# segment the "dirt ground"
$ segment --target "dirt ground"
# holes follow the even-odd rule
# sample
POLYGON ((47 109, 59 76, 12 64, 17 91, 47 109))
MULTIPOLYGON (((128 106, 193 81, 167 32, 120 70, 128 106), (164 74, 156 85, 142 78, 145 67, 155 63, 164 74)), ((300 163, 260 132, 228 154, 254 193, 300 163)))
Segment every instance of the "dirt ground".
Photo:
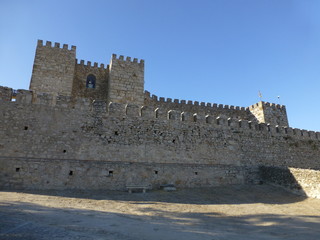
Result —
POLYGON ((301 197, 269 185, 239 185, 235 186, 194 189, 179 189, 175 192, 153 191, 145 193, 132 193, 113 191, 22 191, 16 192, 0 191, 0 240, 73 239, 141 240, 146 239, 187 240, 202 239, 206 240, 277 239, 298 239, 309 240, 320 239, 320 200, 301 197))

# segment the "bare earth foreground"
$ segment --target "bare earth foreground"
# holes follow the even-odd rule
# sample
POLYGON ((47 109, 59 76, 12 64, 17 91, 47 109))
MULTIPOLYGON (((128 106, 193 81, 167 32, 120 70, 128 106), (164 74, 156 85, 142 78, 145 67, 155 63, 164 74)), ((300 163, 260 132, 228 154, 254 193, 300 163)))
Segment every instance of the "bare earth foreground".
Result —
POLYGON ((194 189, 181 189, 175 192, 152 191, 145 194, 139 193, 129 194, 125 192, 109 191, 56 191, 0 192, 0 239, 24 239, 115 239, 119 240, 130 239, 140 240, 145 239, 180 239, 185 240, 194 239, 227 240, 240 239, 320 239, 320 200, 306 198, 294 195, 283 190, 269 185, 262 185, 254 186, 239 185, 235 186, 194 189))

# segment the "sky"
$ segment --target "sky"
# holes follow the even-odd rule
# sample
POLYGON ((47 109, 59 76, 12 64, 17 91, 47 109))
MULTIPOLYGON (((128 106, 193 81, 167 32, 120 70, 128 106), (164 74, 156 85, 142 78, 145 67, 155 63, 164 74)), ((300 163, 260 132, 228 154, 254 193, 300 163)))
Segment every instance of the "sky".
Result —
POLYGON ((320 0, 314 0, 160 0, 85 0, 27 0, 0 0, 0 85, 18 89, 28 89, 31 75, 36 45, 38 39, 77 46, 77 59, 94 62, 109 64, 112 53, 145 60, 145 89, 157 96, 179 99, 247 107, 260 101, 259 90, 263 101, 286 105, 290 127, 316 131, 320 131, 320 113, 319 109, 320 95, 320 0))

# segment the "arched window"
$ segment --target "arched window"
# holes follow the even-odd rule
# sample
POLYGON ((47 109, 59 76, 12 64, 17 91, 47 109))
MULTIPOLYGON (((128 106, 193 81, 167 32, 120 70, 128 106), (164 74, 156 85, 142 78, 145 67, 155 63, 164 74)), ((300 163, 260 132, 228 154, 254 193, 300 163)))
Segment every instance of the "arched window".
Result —
POLYGON ((95 87, 96 82, 96 78, 93 74, 89 74, 87 77, 86 83, 86 87, 89 88, 90 88, 94 89, 95 87))

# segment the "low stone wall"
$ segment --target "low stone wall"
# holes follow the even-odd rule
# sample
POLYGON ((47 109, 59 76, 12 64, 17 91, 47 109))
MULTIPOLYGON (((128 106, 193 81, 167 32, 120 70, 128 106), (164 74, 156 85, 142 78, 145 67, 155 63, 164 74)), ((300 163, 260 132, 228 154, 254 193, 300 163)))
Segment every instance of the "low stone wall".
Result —
POLYGON ((302 195, 308 196, 309 197, 320 198, 320 184, 319 186, 320 178, 320 171, 316 170, 296 168, 291 168, 268 166, 260 166, 259 169, 259 174, 262 181, 280 186, 285 188, 292 192, 302 195))
POLYGON ((225 165, 182 164, 133 163, 127 162, 116 162, 85 160, 64 160, 42 159, 6 158, 1 157, 0 160, 0 189, 102 189, 125 190, 127 185, 147 185, 154 189, 158 188, 160 185, 170 183, 174 184, 178 187, 205 187, 225 185, 251 183, 255 182, 257 178, 258 168, 250 167, 244 167, 225 165))

